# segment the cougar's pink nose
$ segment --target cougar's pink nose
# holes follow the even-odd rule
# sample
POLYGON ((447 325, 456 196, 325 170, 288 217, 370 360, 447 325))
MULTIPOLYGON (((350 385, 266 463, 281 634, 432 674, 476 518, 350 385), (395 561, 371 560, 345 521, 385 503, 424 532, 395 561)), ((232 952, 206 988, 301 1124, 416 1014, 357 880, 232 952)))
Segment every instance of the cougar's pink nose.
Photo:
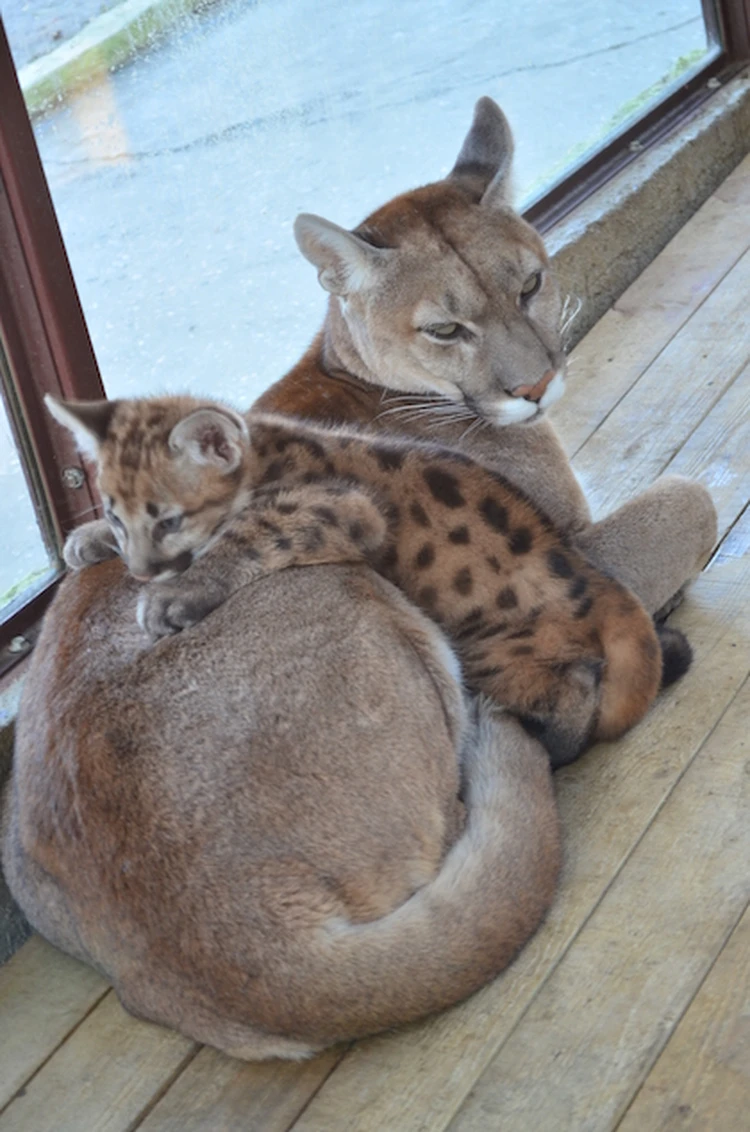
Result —
POLYGON ((555 371, 550 368, 544 375, 535 385, 526 385, 520 386, 513 390, 512 395, 516 397, 521 397, 534 402, 538 403, 541 399, 549 384, 555 375, 555 371))

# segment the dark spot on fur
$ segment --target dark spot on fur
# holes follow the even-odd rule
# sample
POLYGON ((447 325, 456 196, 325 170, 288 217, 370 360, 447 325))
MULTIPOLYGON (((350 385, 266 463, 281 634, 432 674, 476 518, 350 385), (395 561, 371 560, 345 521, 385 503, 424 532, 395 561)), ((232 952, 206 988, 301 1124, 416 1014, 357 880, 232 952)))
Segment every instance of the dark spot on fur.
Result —
POLYGON ((288 447, 289 441, 285 438, 280 438, 275 441, 274 446, 276 452, 281 453, 285 452, 286 448, 288 447))
POLYGON ((286 536, 282 536, 278 538, 277 537, 275 545, 277 550, 282 551, 287 551, 291 549, 292 545, 292 539, 286 536))
POLYGON ((433 586, 422 587, 417 596, 417 601, 420 606, 428 610, 433 609, 437 602, 437 590, 433 586))
POLYGON ((593 605, 593 600, 590 596, 586 596, 580 603, 574 612, 574 618, 580 620, 585 618, 589 613, 593 605))
POLYGON ((415 557, 414 564, 418 569, 424 569, 432 565, 435 559, 435 550, 432 544, 426 542, 421 548, 415 557))
POLYGON ((501 609, 510 609, 518 606, 518 598, 516 592, 512 586, 505 586, 498 594, 496 600, 496 605, 501 609))
POLYGON ((464 525, 453 529, 448 534, 448 538, 451 543, 455 545, 468 545, 470 542, 470 533, 468 527, 464 525))
POLYGON ((578 575, 572 582, 569 588, 568 593, 569 598, 575 601, 582 597, 586 590, 588 585, 587 579, 582 575, 578 575))
POLYGON ((512 553, 516 555, 526 554, 532 549, 533 541, 531 530, 527 527, 522 526, 515 529, 508 538, 508 544, 512 553))
POLYGON ((498 558, 494 555, 486 556, 486 561, 493 571, 498 574, 502 572, 502 565, 498 558))
POLYGON ((354 521, 348 525, 348 533, 351 539, 355 542, 360 542, 364 538, 365 532, 365 527, 361 521, 354 521))
POLYGON ((338 518, 336 513, 333 508, 322 505, 313 508, 313 513, 324 523, 329 526, 334 527, 338 526, 338 518))
POLYGON ((306 551, 311 552, 318 550, 325 544, 325 537, 320 527, 315 526, 306 528, 304 534, 304 546, 306 551))
POLYGON ((459 482, 455 476, 438 467, 428 467, 423 474, 425 481, 432 495, 437 501, 450 508, 454 509, 465 505, 465 500, 460 491, 459 482))
POLYGON ((323 477, 320 473, 310 472, 306 472, 302 478, 303 482, 307 484, 319 483, 323 477))
POLYGON ((484 610, 480 607, 475 607, 458 623, 452 635, 457 639, 475 634, 484 617, 484 610))
POLYGON ((469 676, 471 683, 487 680, 502 674, 504 670, 503 666, 499 666, 488 667, 471 671, 469 676))
POLYGON ((274 460, 266 468, 261 480, 264 483, 280 479, 288 467, 288 460, 274 460))
POLYGON ((515 656, 532 655, 535 651, 533 646, 529 645, 517 645, 511 651, 512 655, 515 656))
POLYGON ((283 533, 282 529, 275 523, 265 518, 260 518, 258 521, 258 526, 263 530, 269 533, 280 537, 283 533))
POLYGON ((417 501, 412 501, 409 507, 409 511, 412 519, 420 526, 426 528, 430 527, 430 519, 422 505, 417 501))
POLYGON ((473 587, 473 582, 470 567, 463 567, 456 572, 452 582, 453 587, 457 592, 463 596, 469 595, 473 587))
POLYGON ((310 455, 321 461, 326 460, 326 450, 320 442, 309 437, 299 437, 297 442, 303 445, 310 455))
POLYGON ((532 637, 534 634, 534 630, 529 627, 525 627, 510 634, 507 638, 512 640, 532 637))
POLYGON ((150 517, 155 518, 158 516, 158 507, 152 502, 147 502, 146 507, 147 512, 150 517))
POLYGON ((401 514, 399 506, 392 502, 388 502, 383 509, 386 519, 390 525, 396 525, 400 520, 401 514))
POLYGON ((337 469, 335 464, 332 461, 328 460, 325 462, 324 469, 325 475, 326 475, 332 478, 337 475, 337 469))
POLYGON ((283 515, 290 515, 295 513, 299 507, 298 503, 291 501, 284 502, 279 502, 276 506, 279 513, 283 515))
POLYGON ((490 496, 486 496, 481 502, 479 508, 480 513, 487 524, 494 530, 500 533, 505 533, 508 528, 508 518, 507 509, 494 498, 490 496))
POLYGON ((383 471, 388 472, 400 469, 403 463, 404 458, 404 454, 398 450, 377 446, 373 446, 373 451, 379 466, 383 471))
POLYGON ((478 631, 473 638, 477 641, 482 641, 506 632, 508 628, 508 622, 504 621, 487 626, 478 631))
POLYGON ((564 553, 554 547, 547 553, 547 562, 551 573, 561 578, 570 578, 573 574, 573 568, 568 558, 564 553))

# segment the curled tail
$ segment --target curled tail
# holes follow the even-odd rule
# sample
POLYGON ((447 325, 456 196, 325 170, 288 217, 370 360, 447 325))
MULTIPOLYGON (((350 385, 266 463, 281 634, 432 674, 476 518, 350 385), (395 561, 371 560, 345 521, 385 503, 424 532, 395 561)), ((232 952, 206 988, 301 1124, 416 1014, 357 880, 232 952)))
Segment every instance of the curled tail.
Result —
POLYGON ((661 650, 662 660, 661 689, 669 686, 686 673, 692 663, 693 655, 692 648, 684 633, 677 629, 658 624, 656 630, 661 650))
POLYGON ((506 967, 540 922, 554 894, 560 863, 558 820, 546 755, 515 721, 481 705, 465 759, 467 826, 445 859, 438 875, 388 916, 368 923, 329 923, 320 929, 311 952, 308 944, 285 987, 284 1032, 317 1048, 397 1026, 450 1006, 480 988, 506 967))

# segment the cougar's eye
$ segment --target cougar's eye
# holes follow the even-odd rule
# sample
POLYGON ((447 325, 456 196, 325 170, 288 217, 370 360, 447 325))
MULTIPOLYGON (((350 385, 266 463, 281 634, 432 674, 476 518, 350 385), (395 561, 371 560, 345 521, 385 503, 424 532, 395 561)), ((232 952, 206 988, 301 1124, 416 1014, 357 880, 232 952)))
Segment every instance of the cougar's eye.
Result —
POLYGON ((522 301, 527 301, 538 292, 542 284, 542 273, 538 271, 529 276, 524 283, 520 292, 520 297, 522 301))
POLYGON ((174 515, 165 517, 157 521, 154 525, 154 532, 161 536, 176 532, 182 525, 183 517, 180 513, 174 515))
POLYGON ((440 341, 446 342, 455 340, 460 336, 462 329, 461 324, 454 322, 432 325, 424 328, 424 333, 428 336, 440 341))

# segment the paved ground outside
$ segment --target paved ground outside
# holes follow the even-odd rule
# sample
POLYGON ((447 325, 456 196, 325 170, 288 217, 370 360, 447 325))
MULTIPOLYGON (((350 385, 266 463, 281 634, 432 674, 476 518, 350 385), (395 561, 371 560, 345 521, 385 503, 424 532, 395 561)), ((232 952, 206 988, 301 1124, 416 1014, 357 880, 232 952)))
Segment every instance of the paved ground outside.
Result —
MULTIPOLYGON (((296 251, 291 230, 297 212, 314 211, 351 226, 390 195, 448 172, 471 118, 475 98, 490 93, 507 111, 518 140, 518 187, 527 196, 639 106, 641 95, 694 60, 706 43, 699 0, 578 1, 574 13, 542 0, 511 6, 492 0, 368 0, 352 6, 337 0, 225 0, 186 17, 150 51, 137 51, 126 66, 93 74, 90 86, 36 121, 36 134, 107 389, 114 395, 194 389, 223 396, 242 407, 295 360, 314 333, 325 306, 312 269, 296 251)), ((0 0, 12 48, 21 67, 58 33, 67 36, 96 5, 93 0, 0 0)), ((0 570, 0 594, 27 569, 35 525, 18 517, 25 488, 0 426, 0 522, 12 532, 12 552, 0 570)))

